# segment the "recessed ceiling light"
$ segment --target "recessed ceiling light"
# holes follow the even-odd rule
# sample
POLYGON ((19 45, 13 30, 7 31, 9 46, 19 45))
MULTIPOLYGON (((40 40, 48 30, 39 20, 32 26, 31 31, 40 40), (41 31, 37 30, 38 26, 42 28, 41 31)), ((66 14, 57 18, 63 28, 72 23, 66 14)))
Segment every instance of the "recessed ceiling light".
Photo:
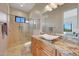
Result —
POLYGON ((54 9, 58 8, 57 7, 57 4, 53 3, 50 3, 49 6, 54 9))
POLYGON ((26 23, 29 23, 29 21, 26 21, 26 23))
POLYGON ((23 4, 21 4, 20 7, 23 7, 23 4))

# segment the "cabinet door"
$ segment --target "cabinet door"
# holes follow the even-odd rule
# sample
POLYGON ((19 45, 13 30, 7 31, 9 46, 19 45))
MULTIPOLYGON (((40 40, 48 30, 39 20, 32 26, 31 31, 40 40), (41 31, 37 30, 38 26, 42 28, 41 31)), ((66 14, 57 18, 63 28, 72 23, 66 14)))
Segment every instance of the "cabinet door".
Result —
POLYGON ((36 42, 34 38, 32 38, 32 46, 31 44, 32 48, 32 53, 35 57, 36 53, 36 42))
POLYGON ((55 56, 62 56, 60 52, 57 50, 56 51, 57 55, 55 56))
POLYGON ((38 48, 39 50, 37 51, 41 50, 40 53, 40 55, 51 56, 55 56, 55 49, 53 48, 49 45, 40 40, 38 40, 38 48))
POLYGON ((55 49, 52 48, 51 51, 48 47, 47 49, 44 48, 42 49, 44 53, 45 52, 48 56, 55 56, 55 49))
POLYGON ((40 55, 39 48, 40 46, 38 40, 34 38, 32 38, 32 52, 33 56, 39 56, 40 55))
POLYGON ((39 56, 50 56, 45 50, 41 49, 39 50, 40 54, 39 56))
POLYGON ((49 45, 42 41, 38 39, 32 38, 32 54, 35 56, 55 56, 56 54, 56 52, 54 48, 53 48, 49 45))
POLYGON ((51 56, 55 56, 55 49, 49 45, 45 43, 43 43, 41 47, 41 48, 51 56))

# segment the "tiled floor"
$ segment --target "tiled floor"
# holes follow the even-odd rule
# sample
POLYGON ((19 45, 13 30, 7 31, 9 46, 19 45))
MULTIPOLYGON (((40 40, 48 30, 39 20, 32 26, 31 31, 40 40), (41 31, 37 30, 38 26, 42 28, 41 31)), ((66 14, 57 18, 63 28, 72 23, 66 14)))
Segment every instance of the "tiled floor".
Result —
POLYGON ((0 55, 4 55, 4 51, 5 51, 7 47, 7 43, 8 39, 7 41, 7 35, 4 36, 6 37, 2 37, 2 34, 0 32, 0 55))
POLYGON ((29 52, 26 47, 23 46, 25 45, 20 45, 18 46, 17 46, 13 48, 9 49, 6 51, 5 50, 5 55, 8 56, 32 56, 31 51, 31 49, 29 49, 29 52))

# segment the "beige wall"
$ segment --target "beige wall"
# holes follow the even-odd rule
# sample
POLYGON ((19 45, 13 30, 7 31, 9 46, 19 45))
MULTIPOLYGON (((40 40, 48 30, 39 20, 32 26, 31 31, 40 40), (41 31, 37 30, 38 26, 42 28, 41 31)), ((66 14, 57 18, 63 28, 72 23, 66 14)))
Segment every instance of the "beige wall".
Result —
MULTIPOLYGON (((52 13, 54 14, 49 16, 50 20, 48 20, 52 23, 49 23, 53 26, 50 27, 55 27, 53 29, 53 33, 63 33, 63 24, 62 26, 63 20, 63 16, 62 18, 63 14, 62 12, 58 12, 56 13, 52 13)), ((59 9, 59 11, 60 11, 60 10, 59 9)))

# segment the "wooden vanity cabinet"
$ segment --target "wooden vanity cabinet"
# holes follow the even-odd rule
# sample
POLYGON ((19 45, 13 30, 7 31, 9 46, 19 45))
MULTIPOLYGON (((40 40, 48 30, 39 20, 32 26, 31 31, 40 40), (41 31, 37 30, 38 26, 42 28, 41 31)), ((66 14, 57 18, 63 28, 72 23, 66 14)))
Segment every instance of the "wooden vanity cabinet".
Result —
POLYGON ((33 37, 32 38, 32 52, 33 56, 56 56, 57 52, 56 54, 56 50, 49 45, 40 40, 33 37))
POLYGON ((56 49, 55 52, 56 52, 56 56, 62 56, 60 52, 56 49))
POLYGON ((38 55, 37 52, 38 54, 37 42, 36 38, 35 41, 33 38, 32 40, 32 46, 31 44, 32 48, 32 55, 35 55, 33 56, 38 55))

